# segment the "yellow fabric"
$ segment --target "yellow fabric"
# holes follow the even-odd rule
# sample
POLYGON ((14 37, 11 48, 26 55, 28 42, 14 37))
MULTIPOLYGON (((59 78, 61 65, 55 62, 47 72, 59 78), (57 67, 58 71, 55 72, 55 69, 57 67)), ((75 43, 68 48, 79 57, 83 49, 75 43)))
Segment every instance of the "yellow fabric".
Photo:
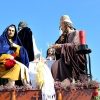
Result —
POLYGON ((18 46, 15 51, 15 53, 19 58, 20 54, 19 56, 20 49, 20 46, 18 46))
POLYGON ((10 59, 11 57, 11 55, 9 54, 2 54, 0 57, 0 63, 5 63, 5 61, 6 59, 10 59))
MULTIPOLYGON (((18 46, 15 51, 15 53, 19 58, 20 54, 19 56, 20 49, 20 46, 18 46)), ((12 42, 12 39, 9 39, 10 42, 12 42)))
POLYGON ((6 78, 12 80, 19 80, 20 78, 20 66, 18 64, 14 64, 16 65, 8 70, 5 70, 5 65, 4 64, 0 64, 0 77, 2 78, 6 78))
MULTIPOLYGON (((14 67, 10 68, 9 70, 5 70, 5 63, 6 59, 8 59, 12 56, 9 54, 2 54, 0 57, 0 77, 2 78, 6 78, 12 80, 19 80, 21 78, 20 71, 20 65, 16 64, 15 63, 14 67)), ((24 75, 24 78, 26 78, 26 75, 24 75)))
POLYGON ((12 39, 9 39, 10 42, 12 42, 12 39))
MULTIPOLYGON (((15 64, 14 67, 10 68, 9 70, 5 70, 5 65, 6 59, 10 59, 11 57, 11 55, 9 54, 2 54, 0 57, 0 77, 2 78, 6 78, 12 80, 20 80, 21 78, 20 69, 21 71, 20 65, 19 64, 15 64)), ((15 53, 18 57, 19 56, 20 46, 18 46, 15 51, 15 53)), ((13 42, 11 41, 13 40, 9 39, 10 42, 13 42)), ((24 78, 26 78, 26 75, 24 75, 24 78)))

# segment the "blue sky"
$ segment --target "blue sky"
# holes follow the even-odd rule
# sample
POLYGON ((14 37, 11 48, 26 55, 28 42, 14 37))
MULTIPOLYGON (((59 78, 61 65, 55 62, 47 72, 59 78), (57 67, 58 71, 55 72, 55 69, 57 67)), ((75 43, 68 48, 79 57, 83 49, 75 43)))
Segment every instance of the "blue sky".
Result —
POLYGON ((20 21, 26 21, 33 32, 33 37, 34 35, 35 39, 38 49, 40 49, 42 48, 44 58, 46 55, 47 46, 46 43, 48 43, 53 44, 59 36, 59 20, 61 16, 65 14, 69 15, 72 21, 75 28, 79 30, 85 30, 86 32, 86 41, 90 49, 92 49, 91 58, 92 73, 94 78, 98 78, 99 82, 100 80, 100 58, 100 44, 99 46, 100 40, 100 30, 99 32, 100 26, 100 10, 99 12, 100 6, 100 0, 1 0, 0 3, 0 34, 2 34, 2 33, 7 26, 11 24, 15 24, 17 26, 20 21))

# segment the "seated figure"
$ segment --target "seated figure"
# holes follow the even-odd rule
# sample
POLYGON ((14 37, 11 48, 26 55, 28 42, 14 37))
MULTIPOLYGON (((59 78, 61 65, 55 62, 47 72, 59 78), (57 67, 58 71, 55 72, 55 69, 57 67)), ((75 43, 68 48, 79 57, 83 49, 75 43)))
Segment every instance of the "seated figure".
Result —
POLYGON ((69 17, 68 15, 63 15, 60 20, 60 27, 63 33, 61 35, 54 45, 52 46, 51 47, 55 49, 56 53, 56 55, 57 61, 53 63, 52 68, 51 67, 52 74, 55 80, 63 81, 63 80, 67 78, 71 80, 73 78, 77 80, 78 79, 79 79, 80 74, 86 74, 85 61, 86 63, 86 56, 82 54, 78 54, 76 53, 78 45, 79 45, 79 31, 74 29, 72 22, 69 17))
POLYGON ((25 49, 24 49, 20 40, 18 37, 15 25, 11 25, 9 26, 5 29, 3 33, 0 37, 0 78, 8 79, 11 87, 15 85, 15 81, 18 80, 22 80, 23 84, 25 84, 30 81, 29 80, 28 68, 27 68, 29 65, 29 61, 27 53, 25 49))

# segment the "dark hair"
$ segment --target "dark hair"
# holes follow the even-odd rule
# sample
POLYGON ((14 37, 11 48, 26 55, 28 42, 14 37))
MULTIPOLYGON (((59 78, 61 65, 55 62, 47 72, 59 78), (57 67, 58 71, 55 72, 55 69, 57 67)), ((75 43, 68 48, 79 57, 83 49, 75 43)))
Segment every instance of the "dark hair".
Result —
POLYGON ((8 32, 9 27, 14 27, 16 30, 15 24, 14 26, 13 24, 9 26, 7 30, 8 32))
POLYGON ((47 58, 49 54, 48 53, 49 50, 52 49, 53 50, 53 54, 55 54, 54 49, 53 48, 48 48, 46 54, 46 58, 47 58))

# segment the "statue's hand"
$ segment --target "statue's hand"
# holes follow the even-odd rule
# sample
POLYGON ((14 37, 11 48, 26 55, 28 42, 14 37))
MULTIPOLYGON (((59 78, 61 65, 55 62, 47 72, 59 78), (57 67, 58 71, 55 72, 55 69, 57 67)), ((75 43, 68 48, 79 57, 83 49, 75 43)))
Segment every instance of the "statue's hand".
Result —
POLYGON ((18 47, 18 45, 14 43, 10 43, 12 44, 9 46, 16 48, 18 47))
POLYGON ((60 44, 55 44, 49 48, 54 48, 56 50, 60 48, 61 48, 62 45, 60 44))

